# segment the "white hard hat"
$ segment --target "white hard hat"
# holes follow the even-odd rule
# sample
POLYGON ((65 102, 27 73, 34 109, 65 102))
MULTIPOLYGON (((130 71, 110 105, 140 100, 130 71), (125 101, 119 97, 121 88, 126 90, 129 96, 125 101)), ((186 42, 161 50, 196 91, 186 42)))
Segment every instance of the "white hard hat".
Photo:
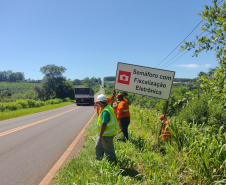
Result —
POLYGON ((102 94, 98 95, 98 96, 96 100, 96 102, 105 101, 107 100, 106 96, 102 94))

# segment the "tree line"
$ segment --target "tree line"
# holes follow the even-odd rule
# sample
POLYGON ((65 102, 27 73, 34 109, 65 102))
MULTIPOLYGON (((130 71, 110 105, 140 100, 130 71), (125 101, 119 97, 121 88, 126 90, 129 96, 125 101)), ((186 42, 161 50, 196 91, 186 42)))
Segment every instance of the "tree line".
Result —
POLYGON ((52 65, 48 65, 41 67, 40 72, 44 73, 44 77, 42 81, 41 80, 41 85, 35 87, 35 91, 37 92, 39 99, 44 100, 46 100, 56 98, 60 98, 60 99, 68 97, 72 99, 74 99, 74 86, 78 86, 80 85, 88 87, 92 87, 96 85, 94 84, 99 84, 99 88, 101 83, 101 79, 99 78, 92 77, 92 78, 87 77, 82 80, 76 79, 72 81, 67 79, 63 75, 63 73, 67 70, 66 68, 62 66, 58 66, 51 64, 52 65))
POLYGON ((25 80, 24 73, 20 72, 12 72, 12 70, 8 70, 6 71, 0 71, 0 82, 16 82, 25 80))
POLYGON ((52 64, 40 67, 40 72, 44 74, 44 78, 41 80, 30 80, 32 79, 25 80, 24 73, 18 72, 14 74, 11 70, 5 71, 0 71, 1 80, 0 78, 1 85, 0 92, 0 101, 20 99, 27 99, 44 100, 52 99, 56 98, 63 99, 67 97, 74 99, 74 86, 80 86, 91 87, 95 92, 99 91, 101 82, 101 78, 97 78, 93 77, 91 78, 87 77, 82 80, 77 79, 73 80, 68 79, 62 75, 67 69, 62 66, 58 66, 52 64), (24 82, 19 84, 17 83, 7 83, 10 82, 20 82, 24 82))
POLYGON ((85 84, 92 85, 96 83, 101 84, 101 78, 97 78, 93 77, 91 78, 87 77, 82 80, 76 79, 72 81, 73 85, 84 85, 85 84))

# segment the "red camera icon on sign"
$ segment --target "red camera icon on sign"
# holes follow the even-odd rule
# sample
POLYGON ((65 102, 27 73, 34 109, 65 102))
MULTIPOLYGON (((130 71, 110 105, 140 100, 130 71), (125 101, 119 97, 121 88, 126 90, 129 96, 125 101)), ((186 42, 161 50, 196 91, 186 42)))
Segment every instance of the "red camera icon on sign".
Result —
POLYGON ((124 84, 129 85, 130 82, 131 72, 130 72, 119 70, 118 81, 118 83, 120 83, 124 84))
POLYGON ((129 76, 124 75, 120 75, 120 80, 127 81, 129 80, 129 76))

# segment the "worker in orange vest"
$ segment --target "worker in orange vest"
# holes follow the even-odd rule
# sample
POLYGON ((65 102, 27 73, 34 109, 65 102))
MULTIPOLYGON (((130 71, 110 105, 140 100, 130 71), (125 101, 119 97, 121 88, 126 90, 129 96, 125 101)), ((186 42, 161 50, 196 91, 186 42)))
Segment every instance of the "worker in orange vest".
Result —
POLYGON ((96 108, 96 112, 99 117, 100 111, 100 109, 102 108, 100 108, 98 103, 96 102, 95 101, 94 108, 95 110, 96 108))
POLYGON ((119 103, 117 109, 117 118, 118 118, 121 125, 122 131, 124 135, 124 139, 128 140, 128 127, 130 123, 130 119, 129 104, 127 99, 123 97, 123 94, 121 93, 119 93, 117 97, 120 102, 119 103))
MULTIPOLYGON (((117 117, 117 108, 120 102, 117 98, 117 101, 113 103, 112 107, 113 107, 114 112, 116 116, 117 117)), ((119 124, 120 129, 121 131, 118 132, 118 133, 122 131, 122 129, 119 119, 117 118, 117 120, 119 124)))
POLYGON ((168 128, 169 128, 170 125, 166 117, 165 115, 164 117, 164 114, 160 116, 160 119, 162 123, 162 131, 161 132, 163 143, 171 138, 171 133, 170 133, 168 128))

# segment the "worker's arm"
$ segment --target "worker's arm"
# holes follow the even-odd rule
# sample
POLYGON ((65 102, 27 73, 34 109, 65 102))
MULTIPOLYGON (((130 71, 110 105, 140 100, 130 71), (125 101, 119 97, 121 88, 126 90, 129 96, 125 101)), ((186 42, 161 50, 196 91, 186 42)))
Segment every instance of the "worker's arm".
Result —
POLYGON ((94 106, 94 110, 97 106, 97 102, 95 102, 94 106))
POLYGON ((113 109, 117 108, 119 104, 118 102, 114 103, 117 104, 113 106, 113 109))
POLYGON ((113 105, 113 109, 117 108, 118 106, 119 105, 115 105, 114 107, 113 105))
POLYGON ((111 101, 113 101, 116 96, 116 92, 117 91, 113 90, 113 95, 112 93, 111 101))
POLYGON ((120 117, 123 113, 123 102, 121 102, 118 104, 117 111, 117 118, 121 118, 120 117))

